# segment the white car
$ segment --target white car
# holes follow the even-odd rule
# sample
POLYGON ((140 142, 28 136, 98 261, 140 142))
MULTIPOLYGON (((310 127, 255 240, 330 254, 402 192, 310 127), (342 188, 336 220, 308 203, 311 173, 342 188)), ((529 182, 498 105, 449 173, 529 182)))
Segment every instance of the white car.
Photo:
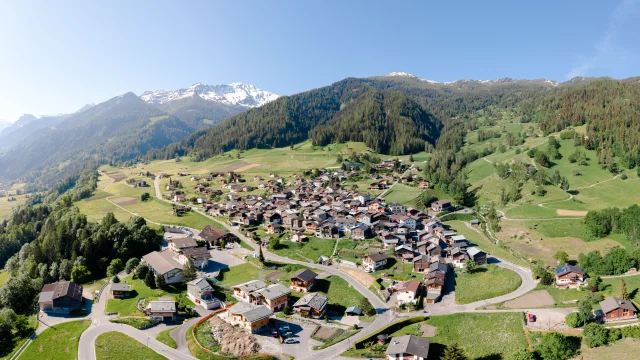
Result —
POLYGON ((297 343, 297 340, 296 340, 292 338, 286 338, 283 342, 283 343, 288 344, 293 344, 297 343))

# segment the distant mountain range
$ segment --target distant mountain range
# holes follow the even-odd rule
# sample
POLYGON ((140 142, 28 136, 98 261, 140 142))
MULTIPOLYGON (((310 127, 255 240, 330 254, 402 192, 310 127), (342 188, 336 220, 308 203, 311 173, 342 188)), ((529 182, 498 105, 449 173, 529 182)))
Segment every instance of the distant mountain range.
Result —
POLYGON ((278 98, 275 94, 261 90, 252 85, 238 83, 212 86, 197 83, 186 89, 153 91, 148 91, 139 96, 129 93, 111 99, 97 105, 89 104, 72 114, 39 117, 29 114, 24 115, 0 132, 0 176, 0 180, 11 180, 24 177, 30 181, 46 184, 46 178, 57 178, 94 164, 107 163, 117 164, 145 154, 152 149, 159 148, 183 139, 195 131, 213 126, 230 116, 261 105, 278 98))

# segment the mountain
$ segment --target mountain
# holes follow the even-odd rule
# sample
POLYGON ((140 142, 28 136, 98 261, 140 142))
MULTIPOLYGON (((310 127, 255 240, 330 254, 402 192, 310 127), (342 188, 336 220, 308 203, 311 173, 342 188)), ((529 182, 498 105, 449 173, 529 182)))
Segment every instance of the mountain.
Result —
POLYGON ((227 85, 208 85, 197 83, 185 89, 149 91, 144 92, 140 97, 148 103, 159 105, 182 99, 196 97, 212 102, 230 106, 240 106, 252 108, 260 106, 277 99, 278 95, 259 89, 252 85, 238 83, 234 83, 227 85))
POLYGON ((5 152, 31 136, 37 133, 41 130, 55 125, 64 120, 65 115, 57 116, 45 116, 39 118, 30 114, 25 114, 8 127, 4 128, 0 134, 0 153, 5 152))
POLYGON ((0 119, 0 133, 6 128, 12 125, 11 124, 11 123, 7 121, 3 120, 0 119))

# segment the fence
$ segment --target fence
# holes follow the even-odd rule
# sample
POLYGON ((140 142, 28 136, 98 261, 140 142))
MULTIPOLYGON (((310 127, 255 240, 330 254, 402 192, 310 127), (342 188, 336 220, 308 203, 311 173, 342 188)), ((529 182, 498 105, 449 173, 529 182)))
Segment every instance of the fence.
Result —
POLYGON ((98 292, 97 291, 97 295, 98 296, 94 297, 94 302, 97 303, 99 302, 101 295, 104 289, 109 283, 109 281, 108 280, 105 284, 104 283, 98 292))

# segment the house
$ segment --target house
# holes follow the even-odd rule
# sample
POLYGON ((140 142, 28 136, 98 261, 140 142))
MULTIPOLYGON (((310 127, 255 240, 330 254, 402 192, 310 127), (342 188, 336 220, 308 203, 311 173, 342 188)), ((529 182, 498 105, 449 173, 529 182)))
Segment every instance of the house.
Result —
POLYGON ((128 297, 130 294, 131 286, 130 284, 122 283, 113 283, 111 286, 111 292, 113 297, 116 298, 121 298, 128 297))
POLYGON ((405 214, 406 212, 406 207, 400 204, 393 202, 394 203, 390 203, 388 207, 389 207, 390 211, 395 214, 405 214))
POLYGON ((154 275, 161 275, 164 279, 165 284, 170 284, 182 282, 183 278, 182 272, 183 264, 178 261, 174 256, 173 250, 168 249, 161 251, 155 251, 142 257, 142 262, 144 263, 153 271, 154 275))
POLYGON ((269 318, 274 314, 270 309, 265 306, 242 302, 240 302, 228 309, 227 313, 228 315, 226 319, 233 324, 239 325, 249 332, 252 333, 256 333, 268 326, 269 318))
POLYGON ((635 307, 630 301, 613 297, 609 297, 599 303, 601 308, 604 315, 604 321, 607 322, 619 321, 637 319, 636 311, 635 307))
POLYGON ((392 338, 385 353, 387 360, 426 360, 428 357, 430 342, 428 339, 411 335, 406 335, 404 336, 392 338))
POLYGON ((440 200, 433 202, 431 205, 432 210, 439 212, 447 210, 453 207, 450 201, 448 200, 440 200))
POLYGON ((363 240, 370 236, 370 227, 363 223, 361 223, 354 228, 351 233, 352 235, 352 239, 357 240, 363 240))
POLYGON ((345 314, 347 316, 360 316, 362 313, 358 307, 359 306, 351 306, 346 309, 345 314))
POLYGON ((205 309, 210 310, 218 308, 222 306, 220 300, 216 298, 213 294, 214 289, 205 278, 198 278, 187 283, 187 297, 193 301, 197 305, 202 305, 205 309))
POLYGON ((233 234, 223 229, 218 228, 210 225, 208 225, 200 232, 199 237, 211 244, 222 241, 224 243, 223 246, 230 242, 237 242, 238 238, 233 234))
POLYGON ((427 260, 425 256, 423 256, 423 257, 413 262, 413 272, 424 273, 428 273, 430 270, 430 264, 427 260))
POLYGON ((293 274, 290 279, 290 289, 297 292, 308 292, 312 288, 315 283, 315 278, 319 275, 314 272, 308 269, 300 269, 293 274))
POLYGON ((328 302, 328 298, 324 294, 317 292, 306 294, 296 302, 293 306, 294 311, 301 315, 301 316, 315 318, 321 318, 325 314, 328 302))
POLYGON ((288 302, 289 296, 291 294, 291 290, 281 284, 273 284, 255 291, 249 294, 251 304, 264 305, 273 312, 279 311, 284 309, 288 302))
POLYGON ((485 252, 475 247, 470 247, 466 249, 468 255, 471 260, 475 261, 477 265, 485 265, 487 262, 487 256, 485 252))
POLYGON ((175 320, 177 313, 177 309, 175 300, 171 298, 161 298, 155 301, 151 301, 145 311, 146 314, 153 319, 163 321, 175 320))
POLYGON ((385 254, 379 253, 374 254, 366 255, 362 258, 362 265, 364 269, 368 272, 372 272, 380 269, 386 265, 389 257, 385 254))
POLYGON ((406 303, 411 303, 415 304, 417 301, 419 296, 422 289, 422 285, 419 281, 411 280, 403 281, 396 285, 393 289, 396 294, 396 302, 401 304, 406 303))
POLYGON ((244 301, 248 302, 251 300, 250 295, 253 292, 267 287, 267 285, 264 281, 260 280, 252 280, 247 282, 233 286, 234 296, 244 301))
POLYGON ((44 285, 40 294, 38 302, 39 302, 40 310, 49 313, 68 314, 75 310, 81 309, 83 301, 82 293, 84 288, 80 285, 73 282, 63 281, 44 285))
POLYGON ((556 277, 555 281, 556 283, 556 287, 571 288, 579 287, 586 285, 585 279, 585 275, 584 271, 580 268, 576 266, 568 265, 564 265, 555 269, 555 273, 556 277))
POLYGON ((175 254, 177 259, 182 265, 186 264, 189 258, 191 259, 195 267, 201 269, 205 267, 211 257, 210 251, 203 247, 198 247, 197 243, 190 236, 185 238, 168 239, 169 247, 175 254))

